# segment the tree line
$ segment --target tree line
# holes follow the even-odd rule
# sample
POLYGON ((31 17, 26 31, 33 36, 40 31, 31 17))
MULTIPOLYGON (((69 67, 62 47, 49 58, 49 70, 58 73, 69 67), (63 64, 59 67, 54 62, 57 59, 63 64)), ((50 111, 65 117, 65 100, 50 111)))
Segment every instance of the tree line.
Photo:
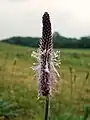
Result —
MULTIPOLYGON (((53 47, 56 48, 90 48, 90 36, 85 36, 78 39, 76 38, 69 38, 62 36, 57 32, 54 32, 52 36, 53 40, 53 47)), ((20 37, 16 36, 18 37, 13 37, 6 39, 0 41, 2 42, 6 42, 12 44, 21 45, 31 47, 39 47, 39 43, 40 39, 39 37, 22 37, 18 36, 20 37)))

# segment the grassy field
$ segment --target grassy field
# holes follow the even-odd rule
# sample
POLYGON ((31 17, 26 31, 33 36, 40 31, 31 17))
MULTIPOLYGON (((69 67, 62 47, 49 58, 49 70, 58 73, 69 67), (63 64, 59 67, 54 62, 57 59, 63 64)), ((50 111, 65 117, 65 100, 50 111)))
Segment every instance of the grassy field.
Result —
MULTIPOLYGON (((26 47, 16 46, 3 43, 0 43, 0 99, 4 101, 8 101, 10 105, 11 103, 14 107, 10 113, 8 109, 11 107, 6 108, 5 107, 6 104, 1 108, 0 113, 2 115, 10 116, 10 119, 23 120, 28 120, 26 119, 33 120, 44 120, 44 102, 45 102, 44 98, 40 100, 37 99, 37 78, 35 77, 35 73, 31 68, 31 67, 35 61, 31 56, 32 51, 37 49, 34 49, 26 47), (18 114, 17 117, 14 117, 13 112, 14 111, 18 114), (6 109, 5 111, 4 108, 6 109)), ((56 86, 57 90, 53 94, 53 98, 52 96, 51 101, 50 116, 51 120, 79 120, 80 115, 83 115, 84 111, 84 106, 86 105, 90 105, 90 79, 89 75, 90 71, 90 50, 86 50, 82 49, 83 50, 67 49, 60 49, 61 53, 61 66, 60 70, 58 70, 61 76, 61 78, 56 86)))

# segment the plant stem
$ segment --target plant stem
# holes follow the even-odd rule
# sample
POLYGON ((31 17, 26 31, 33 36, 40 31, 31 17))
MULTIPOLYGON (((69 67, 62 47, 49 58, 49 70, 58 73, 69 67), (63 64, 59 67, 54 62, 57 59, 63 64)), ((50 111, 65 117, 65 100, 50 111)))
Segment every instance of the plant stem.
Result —
POLYGON ((71 100, 72 98, 72 70, 71 72, 71 100))
POLYGON ((44 120, 48 120, 48 116, 49 106, 49 96, 46 96, 46 100, 45 111, 45 116, 44 120))
POLYGON ((70 97, 72 100, 72 67, 68 68, 70 69, 70 97))

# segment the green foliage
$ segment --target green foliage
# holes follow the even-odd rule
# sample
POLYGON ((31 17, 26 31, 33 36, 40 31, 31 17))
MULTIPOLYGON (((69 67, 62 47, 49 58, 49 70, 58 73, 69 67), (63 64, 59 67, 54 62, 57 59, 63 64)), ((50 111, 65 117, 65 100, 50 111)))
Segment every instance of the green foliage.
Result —
POLYGON ((19 111, 17 111, 17 106, 15 104, 11 104, 7 101, 2 99, 0 99, 0 116, 3 116, 7 117, 5 116, 10 117, 15 117, 19 115, 19 111))
MULTIPOLYGON (((73 38, 69 38, 62 36, 57 32, 54 32, 53 35, 53 42, 54 48, 90 48, 90 37, 88 36, 82 37, 79 39, 73 38)), ((6 42, 12 44, 21 45, 25 46, 34 47, 34 48, 39 47, 39 43, 40 39, 39 37, 22 37, 18 36, 20 37, 12 37, 8 39, 2 40, 2 42, 6 42)))
POLYGON ((82 116, 80 116, 80 120, 87 120, 89 116, 90 112, 90 108, 87 104, 84 109, 84 115, 82 116))
MULTIPOLYGON (((13 45, 8 44, 4 43, 0 43, 0 92, 0 96, 1 100, 5 101, 5 103, 0 105, 5 106, 5 108, 1 107, 2 109, 4 108, 4 112, 1 114, 11 116, 15 119, 18 120, 28 120, 26 119, 35 120, 43 120, 44 118, 44 98, 40 100, 37 99, 37 79, 34 72, 31 68, 32 67, 35 60, 30 56, 33 50, 36 50, 35 48, 33 49, 32 48, 13 45), (15 118, 13 117, 16 114, 20 115, 15 118), (15 60, 16 58, 16 62, 15 64, 15 60), (7 111, 8 108, 8 113, 7 111)), ((61 53, 60 59, 61 58, 62 63, 59 71, 62 79, 61 78, 60 83, 58 79, 58 84, 55 86, 56 90, 50 100, 50 119, 53 120, 80 120, 80 116, 84 117, 83 116, 84 114, 83 110, 83 106, 86 104, 90 105, 90 76, 88 76, 88 71, 90 74, 90 68, 87 67, 87 63, 90 63, 90 51, 82 49, 83 50, 73 49, 60 49, 61 53), (72 74, 72 83, 71 80, 71 72, 72 74), (71 97, 71 89, 72 91, 72 100, 71 97), (82 88, 83 84, 85 86, 82 88), (72 85, 72 90, 71 87, 71 83, 72 85), (71 69, 70 67, 72 67, 72 71, 71 69)))
POLYGON ((35 47, 39 47, 39 39, 41 38, 37 38, 27 37, 11 37, 13 38, 6 39, 1 42, 6 42, 7 43, 19 45, 28 46, 35 47))

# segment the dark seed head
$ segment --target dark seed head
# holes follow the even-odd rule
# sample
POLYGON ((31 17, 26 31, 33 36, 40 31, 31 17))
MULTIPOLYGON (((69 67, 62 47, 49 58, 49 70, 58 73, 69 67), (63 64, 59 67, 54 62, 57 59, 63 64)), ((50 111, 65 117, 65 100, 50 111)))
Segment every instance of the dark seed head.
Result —
POLYGON ((50 74, 50 66, 51 58, 52 44, 52 40, 51 25, 50 18, 48 13, 46 12, 45 12, 42 18, 43 27, 42 30, 42 39, 40 41, 40 49, 42 53, 41 53, 40 57, 41 63, 40 62, 41 67, 40 69, 39 84, 39 93, 44 96, 48 96, 46 95, 50 94, 51 85, 50 74), (49 73, 45 70, 48 69, 49 73), (47 65, 47 69, 46 67, 47 65))

